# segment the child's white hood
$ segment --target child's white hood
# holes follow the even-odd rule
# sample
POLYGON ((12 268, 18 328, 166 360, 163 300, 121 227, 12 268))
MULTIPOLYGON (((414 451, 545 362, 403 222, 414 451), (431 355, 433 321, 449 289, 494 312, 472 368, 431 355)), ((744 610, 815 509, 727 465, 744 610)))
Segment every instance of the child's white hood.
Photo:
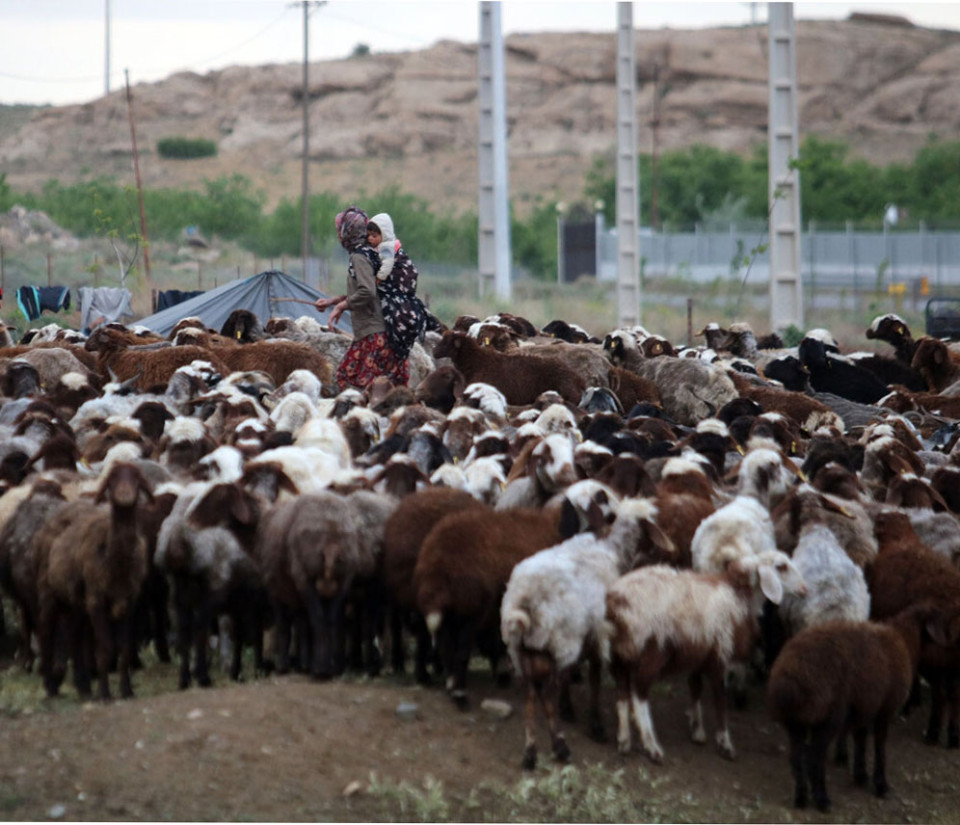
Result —
POLYGON ((369 221, 377 225, 380 229, 383 243, 391 243, 395 241, 394 225, 392 219, 388 213, 380 213, 370 218, 369 221))

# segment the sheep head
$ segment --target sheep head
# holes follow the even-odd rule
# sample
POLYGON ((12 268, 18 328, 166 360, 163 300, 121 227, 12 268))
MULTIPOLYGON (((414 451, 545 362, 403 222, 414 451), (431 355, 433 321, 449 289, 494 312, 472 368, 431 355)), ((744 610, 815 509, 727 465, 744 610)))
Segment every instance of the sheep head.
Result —
POLYGON ((131 508, 136 505, 141 492, 149 502, 153 502, 153 495, 149 483, 138 468, 132 464, 121 462, 114 465, 102 481, 96 493, 94 501, 99 504, 109 500, 114 507, 131 508))

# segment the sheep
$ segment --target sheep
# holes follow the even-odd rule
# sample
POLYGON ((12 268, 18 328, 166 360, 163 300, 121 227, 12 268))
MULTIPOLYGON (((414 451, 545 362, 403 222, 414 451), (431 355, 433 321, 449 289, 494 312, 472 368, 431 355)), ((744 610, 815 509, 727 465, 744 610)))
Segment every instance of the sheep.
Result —
POLYGON ((84 616, 88 619, 93 631, 100 700, 110 699, 108 679, 113 643, 112 620, 118 623, 120 685, 121 697, 128 698, 134 695, 130 679, 130 664, 133 653, 132 621, 135 604, 147 572, 146 546, 137 529, 137 504, 141 494, 152 500, 151 490, 139 471, 129 464, 119 463, 113 467, 100 484, 93 504, 83 501, 70 503, 59 509, 35 537, 38 567, 39 637, 44 686, 49 697, 57 694, 62 676, 54 670, 53 645, 60 614, 69 619, 76 636, 73 647, 74 676, 78 692, 83 696, 90 694, 90 684, 81 642, 84 616), (95 506, 109 500, 109 511, 95 506))
POLYGON ((798 348, 798 358, 804 369, 808 371, 812 388, 818 392, 830 393, 855 402, 866 404, 873 404, 888 393, 887 387, 873 373, 846 360, 828 353, 823 342, 808 336, 802 340, 798 348))
POLYGON ((649 691, 655 681, 670 673, 688 673, 692 702, 690 721, 692 740, 700 744, 706 741, 700 700, 704 675, 710 679, 718 717, 716 743, 722 756, 734 759, 734 749, 727 726, 725 672, 731 663, 744 660, 750 651, 763 598, 778 604, 785 593, 804 594, 803 580, 787 556, 775 550, 731 562, 721 576, 676 569, 663 565, 640 568, 622 577, 608 590, 605 630, 610 652, 610 664, 617 686, 618 748, 625 755, 631 748, 630 711, 639 729, 644 752, 657 764, 663 760, 663 750, 657 740, 649 710, 649 691))
POLYGON ((275 607, 277 670, 282 673, 289 669, 290 616, 304 612, 311 642, 301 665, 316 678, 327 678, 340 674, 344 668, 343 633, 344 611, 355 582, 370 580, 376 575, 383 527, 372 530, 369 509, 361 503, 329 491, 320 491, 277 504, 262 518, 255 549, 264 583, 275 607))
POLYGON ((548 390, 557 390, 565 400, 573 404, 577 403, 586 387, 584 379, 564 364, 550 359, 518 353, 514 355, 506 355, 482 346, 465 334, 447 331, 434 351, 434 359, 448 357, 469 384, 480 382, 491 383, 505 395, 507 403, 517 405, 532 404, 539 394, 548 390))
POLYGON ((36 478, 32 483, 6 494, 2 500, 11 510, 0 528, 0 585, 8 596, 16 603, 19 617, 20 639, 18 658, 22 667, 31 671, 34 658, 31 641, 38 627, 39 607, 37 596, 37 558, 32 541, 35 534, 66 502, 58 483, 36 478))
MULTIPOLYGON (((806 807, 808 779, 811 786, 814 803, 820 811, 828 811, 831 803, 826 788, 826 752, 831 740, 851 728, 855 736, 854 780, 859 786, 867 783, 865 747, 868 731, 872 730, 874 741, 874 792, 881 798, 890 790, 886 775, 886 741, 889 724, 909 695, 911 682, 918 663, 925 629, 944 645, 950 643, 938 618, 932 618, 929 606, 919 605, 892 616, 887 623, 837 621, 811 627, 789 640, 772 668, 767 689, 767 703, 771 717, 785 727, 790 739, 789 761, 795 784, 794 805, 799 808, 806 807)), ((951 641, 956 645, 956 630, 951 641)))
POLYGON ((863 570, 853 562, 828 526, 814 522, 803 525, 792 559, 807 587, 807 595, 803 598, 785 595, 777 611, 789 637, 813 625, 835 620, 865 622, 870 616, 870 598, 863 570))
POLYGON ((391 662, 394 673, 403 673, 405 654, 402 638, 403 625, 411 626, 417 640, 415 676, 418 683, 427 684, 430 680, 427 669, 430 641, 426 626, 417 609, 413 574, 423 541, 433 527, 446 515, 484 506, 466 491, 442 488, 421 490, 402 499, 386 522, 381 577, 389 609, 391 632, 391 662))
POLYGON ((928 389, 926 381, 916 372, 907 365, 897 359, 868 352, 847 353, 846 358, 855 365, 874 374, 881 383, 888 387, 894 385, 901 385, 913 392, 924 392, 928 389))
POLYGON ((950 396, 958 395, 956 383, 960 378, 960 359, 942 341, 925 335, 917 341, 915 350, 910 363, 911 368, 920 374, 926 382, 930 391, 950 396))
POLYGON ((166 385, 178 368, 191 364, 194 360, 204 360, 210 362, 219 374, 224 375, 231 371, 221 357, 204 348, 192 346, 167 347, 159 350, 129 347, 122 333, 108 328, 99 328, 88 340, 85 345, 86 349, 97 352, 98 370, 104 378, 110 373, 114 374, 117 380, 135 379, 136 388, 142 391, 166 385))
MULTIPOLYGON (((673 553, 673 544, 656 525, 656 508, 648 499, 622 501, 608 535, 579 534, 554 547, 539 552, 518 563, 512 570, 501 602, 501 635, 516 672, 523 674, 527 687, 523 767, 530 771, 536 766, 537 754, 534 733, 535 706, 538 698, 547 717, 553 752, 559 761, 568 761, 571 752, 556 725, 558 692, 568 684, 569 671, 585 653, 590 661, 590 724, 592 736, 602 742, 605 738, 599 707, 602 627, 606 610, 605 593, 618 577, 642 562, 659 561, 673 553)), ((594 504, 589 513, 595 534, 606 528, 601 510, 594 504)))
POLYGON ((460 371, 450 364, 438 367, 426 376, 415 386, 414 395, 417 402, 439 410, 448 415, 459 401, 466 386, 466 380, 460 371))
POLYGON ((900 316, 890 313, 875 318, 865 333, 866 338, 886 341, 895 348, 895 357, 902 363, 909 366, 916 348, 916 344, 907 325, 900 316))
POLYGON ((697 360, 662 356, 643 360, 637 363, 635 370, 640 376, 653 382, 657 387, 663 409, 671 418, 686 426, 695 426, 702 419, 715 415, 716 411, 739 395, 731 379, 723 369, 697 360))
POLYGON ((469 705, 465 689, 468 662, 475 640, 482 648, 485 641, 491 645, 487 652, 494 670, 502 649, 497 626, 500 600, 513 566, 521 560, 574 534, 580 527, 579 517, 569 504, 556 511, 518 509, 506 511, 474 510, 449 514, 437 523, 423 541, 414 572, 414 586, 417 596, 417 605, 433 638, 437 639, 446 672, 448 693, 459 708, 464 709, 469 705))
MULTIPOLYGON (((941 611, 953 638, 957 637, 960 626, 960 571, 946 558, 932 551, 921 543, 906 514, 895 510, 883 510, 875 516, 875 532, 879 545, 879 553, 869 572, 868 580, 871 596, 871 619, 886 619, 913 605, 928 602, 941 611)), ((945 691, 948 705, 947 747, 960 748, 960 697, 955 687, 956 671, 960 664, 960 649, 955 643, 946 651, 926 643, 921 647, 919 672, 931 685, 932 705, 924 739, 929 744, 936 744, 940 737, 945 691)))
POLYGON ((675 565, 684 569, 692 566, 692 542, 700 525, 716 511, 712 486, 697 463, 681 458, 671 458, 666 463, 661 473, 661 478, 656 487, 656 503, 658 510, 658 523, 663 531, 669 536, 676 548, 675 565))
POLYGON ((570 438, 562 434, 552 434, 537 442, 530 442, 528 446, 515 461, 496 506, 497 510, 537 507, 543 504, 553 494, 576 481, 574 465, 573 447, 570 438))
MULTIPOLYGON (((820 523, 829 528, 833 536, 853 563, 864 570, 870 567, 879 550, 873 531, 872 517, 859 499, 850 499, 826 493, 808 484, 802 484, 786 495, 771 512, 777 548, 789 555, 793 554, 804 526, 809 523, 820 523)), ((818 480, 822 483, 825 476, 818 474, 818 480)))

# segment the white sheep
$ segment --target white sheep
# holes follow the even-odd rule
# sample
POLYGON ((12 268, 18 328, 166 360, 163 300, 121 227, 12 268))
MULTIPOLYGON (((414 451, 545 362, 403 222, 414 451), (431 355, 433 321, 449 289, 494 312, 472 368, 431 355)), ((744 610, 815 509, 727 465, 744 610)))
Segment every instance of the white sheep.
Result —
MULTIPOLYGON (((554 755, 564 762, 569 756, 569 748, 556 726, 556 708, 559 688, 565 690, 569 671, 585 652, 590 662, 591 699, 590 704, 591 731, 596 739, 605 737, 599 711, 599 688, 602 653, 600 646, 605 615, 607 590, 620 576, 646 557, 647 561, 673 552, 673 545, 656 524, 656 506, 647 499, 621 501, 614 522, 605 538, 585 532, 521 561, 513 568, 501 605, 501 634, 515 670, 523 675, 528 689, 523 767, 533 769, 537 759, 533 725, 536 699, 545 706, 554 755)), ((589 516, 595 529, 606 533, 606 519, 595 504, 589 516)))
POLYGON ((618 747, 622 754, 631 749, 630 711, 641 735, 643 750, 657 764, 664 758, 650 715, 649 694, 652 685, 666 674, 687 673, 691 692, 692 706, 689 715, 692 740, 700 744, 706 741, 701 702, 703 676, 709 676, 718 714, 716 742, 723 757, 734 758, 734 750, 727 724, 725 675, 732 662, 745 660, 750 651, 764 597, 778 604, 785 593, 803 594, 805 587, 800 575, 787 555, 774 550, 732 561, 722 577, 660 565, 633 570, 612 585, 607 595, 607 618, 604 628, 617 687, 618 747))
POLYGON ((833 620, 868 621, 870 608, 870 597, 863 571, 852 561, 831 530, 826 525, 813 523, 804 525, 792 558, 807 587, 807 594, 803 597, 787 594, 779 606, 779 614, 787 632, 791 636, 810 626, 833 620))

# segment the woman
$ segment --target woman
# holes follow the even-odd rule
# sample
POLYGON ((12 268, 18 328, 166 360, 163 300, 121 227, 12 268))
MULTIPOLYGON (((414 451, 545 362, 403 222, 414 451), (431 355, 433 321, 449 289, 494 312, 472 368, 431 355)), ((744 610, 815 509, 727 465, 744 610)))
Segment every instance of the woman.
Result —
POLYGON ((337 370, 336 381, 341 390, 349 386, 363 389, 377 377, 383 375, 396 385, 407 385, 409 378, 409 366, 407 361, 398 357, 391 348, 387 339, 381 306, 377 294, 375 274, 380 264, 378 254, 367 243, 367 215, 357 207, 349 207, 336 216, 335 223, 340 243, 349 252, 349 263, 346 294, 335 298, 320 298, 314 304, 321 311, 333 306, 329 321, 333 326, 345 310, 350 310, 354 339, 337 370))

